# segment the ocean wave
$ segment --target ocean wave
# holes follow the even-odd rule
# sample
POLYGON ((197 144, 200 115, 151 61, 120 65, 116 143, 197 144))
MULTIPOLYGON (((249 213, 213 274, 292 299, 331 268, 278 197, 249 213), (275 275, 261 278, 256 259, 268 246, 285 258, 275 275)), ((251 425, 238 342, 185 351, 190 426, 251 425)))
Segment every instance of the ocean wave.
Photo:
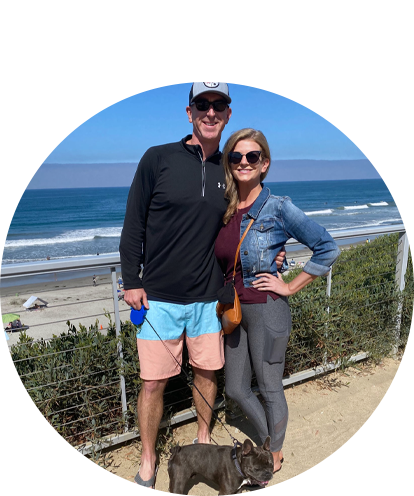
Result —
POLYGON ((384 219, 373 221, 362 221, 358 224, 346 223, 341 222, 341 224, 337 226, 327 226, 327 230, 331 232, 341 230, 356 229, 374 227, 390 225, 398 224, 402 223, 402 219, 399 217, 396 218, 384 219))
MULTIPOLYGON (((40 261, 45 262, 45 257, 37 257, 29 258, 25 258, 2 258, 2 264, 4 265, 8 264, 25 263, 31 263, 40 261)), ((75 255, 68 255, 54 256, 50 256, 50 261, 57 260, 64 260, 76 258, 88 258, 97 257, 96 253, 85 253, 87 254, 75 255)), ((119 252, 114 252, 101 252, 100 255, 117 255, 119 252)))
POLYGON ((338 210, 347 210, 364 209, 374 207, 378 207, 391 206, 393 205, 388 202, 382 201, 378 202, 369 202, 365 204, 348 206, 338 207, 338 210))
POLYGON ((79 230, 70 231, 61 235, 48 238, 34 238, 14 240, 6 240, 5 248, 14 248, 34 246, 40 246, 62 244, 90 241, 99 238, 107 238, 120 237, 122 229, 122 227, 111 227, 107 228, 102 228, 79 230))
POLYGON ((333 210, 331 209, 327 209, 323 210, 317 211, 304 212, 305 214, 309 216, 316 215, 326 215, 333 214, 333 210))
POLYGON ((403 223, 403 222, 400 216, 396 218, 379 220, 377 225, 388 225, 399 224, 403 223))
POLYGON ((366 204, 362 205, 348 206, 341 207, 345 210, 348 210, 363 209, 369 208, 370 207, 366 204))

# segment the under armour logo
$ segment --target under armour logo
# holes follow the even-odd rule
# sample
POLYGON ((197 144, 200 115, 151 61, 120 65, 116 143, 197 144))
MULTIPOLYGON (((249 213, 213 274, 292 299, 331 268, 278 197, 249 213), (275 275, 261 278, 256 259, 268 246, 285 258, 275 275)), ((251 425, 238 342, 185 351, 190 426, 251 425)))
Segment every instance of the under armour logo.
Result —
POLYGON ((226 187, 225 183, 222 183, 218 182, 218 188, 226 189, 224 188, 226 187))

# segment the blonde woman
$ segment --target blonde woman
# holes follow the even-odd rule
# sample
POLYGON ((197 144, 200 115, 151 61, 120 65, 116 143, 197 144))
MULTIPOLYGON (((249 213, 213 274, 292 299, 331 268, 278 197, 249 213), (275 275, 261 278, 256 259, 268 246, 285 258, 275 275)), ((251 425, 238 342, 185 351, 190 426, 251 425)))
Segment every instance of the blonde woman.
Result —
POLYGON ((286 197, 273 196, 263 184, 271 163, 269 145, 264 135, 259 131, 252 129, 241 129, 229 138, 223 151, 223 160, 226 177, 226 197, 229 202, 223 221, 224 225, 216 239, 215 253, 225 276, 226 283, 231 282, 237 245, 251 219, 255 219, 241 246, 239 259, 236 268, 235 286, 240 299, 242 310, 242 321, 232 334, 226 336, 225 347, 225 387, 226 395, 236 401, 257 430, 262 442, 270 435, 275 472, 281 468, 282 448, 288 421, 288 410, 282 383, 286 349, 291 329, 291 316, 287 297, 298 292, 317 277, 327 274, 340 252, 335 242, 325 229, 311 220, 286 197), (294 238, 311 249, 313 254, 301 272, 287 285, 277 272, 275 257, 289 238, 294 238), (264 407, 250 389, 253 369, 256 375, 260 392, 264 400, 264 407))

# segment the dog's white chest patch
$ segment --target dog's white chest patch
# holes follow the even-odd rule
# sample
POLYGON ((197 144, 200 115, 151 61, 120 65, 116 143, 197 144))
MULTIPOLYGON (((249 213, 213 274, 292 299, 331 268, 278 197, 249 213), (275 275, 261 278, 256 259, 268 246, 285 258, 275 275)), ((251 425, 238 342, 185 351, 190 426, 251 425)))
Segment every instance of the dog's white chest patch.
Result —
POLYGON ((250 479, 244 479, 237 490, 239 490, 242 486, 247 484, 251 484, 251 483, 250 479))

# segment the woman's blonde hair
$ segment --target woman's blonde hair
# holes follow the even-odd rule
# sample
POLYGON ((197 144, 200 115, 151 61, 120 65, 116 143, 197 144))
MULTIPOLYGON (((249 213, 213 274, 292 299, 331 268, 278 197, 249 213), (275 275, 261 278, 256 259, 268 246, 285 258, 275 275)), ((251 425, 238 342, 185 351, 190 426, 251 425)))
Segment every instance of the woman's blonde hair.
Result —
POLYGON ((230 136, 225 145, 223 151, 223 164, 225 172, 226 183, 225 198, 229 200, 228 206, 223 218, 223 223, 226 225, 237 210, 239 199, 237 184, 233 177, 231 170, 231 166, 228 161, 228 153, 233 151, 238 142, 245 140, 251 140, 256 142, 261 148, 261 152, 260 161, 267 159, 269 160, 269 165, 264 173, 261 174, 260 178, 260 182, 263 182, 268 172, 271 161, 270 151, 268 143, 262 132, 251 128, 245 128, 234 133, 230 136))

